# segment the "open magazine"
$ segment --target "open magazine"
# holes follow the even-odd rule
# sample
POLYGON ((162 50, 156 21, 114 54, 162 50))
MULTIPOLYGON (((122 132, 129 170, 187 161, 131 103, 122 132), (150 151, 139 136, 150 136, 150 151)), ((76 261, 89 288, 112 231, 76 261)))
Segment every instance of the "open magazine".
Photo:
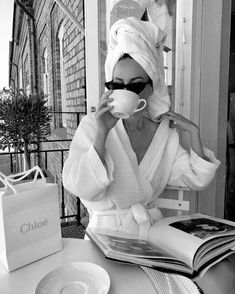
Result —
POLYGON ((162 271, 181 274, 191 278, 197 278, 205 273, 207 269, 231 254, 235 253, 235 222, 233 222, 222 219, 201 214, 194 214, 194 215, 170 217, 161 219, 152 226, 148 234, 147 240, 138 239, 138 236, 112 230, 97 229, 87 228, 86 233, 90 239, 94 241, 104 254, 106 258, 112 259, 118 261, 126 262, 149 267, 162 271))

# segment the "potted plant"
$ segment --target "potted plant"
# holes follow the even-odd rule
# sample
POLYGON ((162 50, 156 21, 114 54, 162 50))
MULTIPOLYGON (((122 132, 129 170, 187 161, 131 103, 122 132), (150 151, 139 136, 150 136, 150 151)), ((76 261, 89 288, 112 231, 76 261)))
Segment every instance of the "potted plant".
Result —
POLYGON ((13 148, 24 153, 24 170, 30 169, 30 146, 31 144, 40 140, 45 140, 51 133, 51 128, 50 124, 51 118, 51 108, 46 105, 47 101, 47 97, 43 92, 34 94, 27 95, 21 90, 4 89, 0 93, 0 149, 13 148))

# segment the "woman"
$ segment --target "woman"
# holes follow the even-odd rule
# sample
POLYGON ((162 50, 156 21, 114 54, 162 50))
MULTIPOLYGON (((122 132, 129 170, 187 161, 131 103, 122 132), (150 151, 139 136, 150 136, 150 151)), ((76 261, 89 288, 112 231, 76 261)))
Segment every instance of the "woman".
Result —
POLYGON ((144 216, 147 208, 150 223, 155 222, 161 215, 159 209, 155 206, 155 201, 162 192, 167 184, 185 186, 197 190, 205 188, 213 178, 219 162, 208 149, 202 148, 198 127, 190 121, 180 115, 170 111, 170 101, 164 81, 164 75, 162 49, 165 36, 161 30, 151 23, 139 21, 134 18, 117 21, 111 28, 108 51, 105 67, 107 81, 106 85, 109 89, 100 100, 96 112, 84 117, 77 130, 70 148, 70 153, 64 167, 63 176, 64 187, 81 198, 81 200, 88 209, 90 216, 89 226, 100 227, 109 227, 135 233, 139 233, 139 226, 134 218, 136 211, 144 216), (137 92, 139 96, 147 101, 147 107, 142 111, 136 113, 126 119, 119 120, 111 115, 109 103, 112 99, 112 89, 125 88, 137 92), (191 135, 191 155, 180 146, 176 127, 186 131, 191 135), (169 122, 174 122, 173 128, 169 128, 169 122))
POLYGON ((78 127, 72 142, 68 159, 65 163, 63 171, 63 180, 65 188, 78 196, 89 211, 89 226, 100 228, 110 228, 132 233, 138 233, 141 238, 145 238, 150 226, 162 216, 155 203, 157 198, 162 192, 167 184, 185 186, 196 190, 203 189, 211 182, 220 163, 214 156, 212 151, 202 147, 198 126, 180 115, 170 111, 170 101, 164 81, 162 50, 165 35, 159 28, 150 23, 140 21, 134 18, 128 18, 117 22, 111 27, 108 51, 105 68, 108 91, 100 99, 96 112, 85 116, 78 127), (136 92, 141 98, 146 100, 147 106, 144 110, 135 113, 126 119, 118 119, 110 114, 113 89, 125 89, 136 92), (180 146, 177 128, 189 133, 191 137, 191 149, 190 154, 180 146))

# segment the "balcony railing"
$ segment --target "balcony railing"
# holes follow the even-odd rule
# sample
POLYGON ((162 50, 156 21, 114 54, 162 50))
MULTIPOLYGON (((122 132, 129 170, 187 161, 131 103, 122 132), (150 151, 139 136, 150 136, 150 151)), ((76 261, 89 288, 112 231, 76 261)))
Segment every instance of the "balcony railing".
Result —
MULTIPOLYGON (((58 154, 60 158, 60 163, 61 169, 59 177, 60 179, 61 180, 62 174, 62 170, 64 163, 64 154, 70 150, 68 149, 48 149, 46 150, 32 150, 31 149, 30 154, 44 154, 44 163, 38 163, 38 165, 42 167, 43 166, 47 171, 48 167, 48 155, 49 153, 58 154)), ((65 192, 64 187, 61 181, 61 185, 57 185, 60 187, 61 203, 60 202, 61 213, 61 217, 60 215, 61 220, 62 220, 70 218, 76 218, 76 219, 79 225, 80 223, 81 218, 80 215, 80 200, 77 196, 77 203, 75 209, 76 213, 72 214, 66 215, 65 208, 65 192)), ((11 173, 15 173, 15 164, 18 159, 19 161, 19 156, 22 156, 23 152, 17 151, 19 152, 4 152, 0 153, 0 161, 1 163, 3 157, 9 156, 9 165, 8 169, 9 169, 11 173)), ((42 159, 40 155, 40 160, 42 159)), ((57 140, 52 140, 55 141, 57 140)))
MULTIPOLYGON (((77 201, 76 206, 74 209, 75 213, 66 215, 65 198, 65 192, 64 187, 62 183, 62 171, 65 159, 65 155, 69 150, 69 148, 53 148, 43 149, 40 147, 43 142, 44 146, 47 143, 57 143, 70 142, 72 139, 56 139, 54 140, 48 140, 44 141, 32 142, 32 146, 34 146, 33 150, 30 150, 30 158, 34 160, 33 165, 38 165, 42 168, 46 170, 50 169, 49 166, 49 159, 48 161, 49 154, 54 154, 52 155, 57 157, 57 161, 59 157, 60 164, 59 162, 60 170, 58 175, 57 173, 57 177, 60 181, 60 185, 58 185, 60 189, 61 201, 60 205, 61 211, 61 217, 60 215, 61 220, 66 220, 69 218, 76 218, 79 225, 81 218, 80 210, 81 208, 80 199, 76 196, 77 201)), ((0 160, 1 170, 6 173, 17 173, 23 169, 18 167, 23 166, 22 162, 23 151, 9 151, 7 152, 0 152, 0 160), (4 162, 5 170, 2 170, 2 162, 4 162)), ((78 126, 81 119, 81 117, 86 114, 83 112, 78 113, 76 112, 65 112, 68 114, 76 115, 77 120, 75 121, 78 126)), ((53 116, 59 114, 61 115, 65 113, 53 112, 53 116)))

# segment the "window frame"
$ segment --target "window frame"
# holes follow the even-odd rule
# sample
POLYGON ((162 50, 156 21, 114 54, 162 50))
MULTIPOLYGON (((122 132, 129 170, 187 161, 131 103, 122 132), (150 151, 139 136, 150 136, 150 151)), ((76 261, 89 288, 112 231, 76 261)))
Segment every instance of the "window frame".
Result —
POLYGON ((64 60, 63 49, 63 45, 64 39, 63 41, 64 35, 64 23, 62 22, 59 28, 57 33, 57 37, 59 41, 59 47, 60 65, 60 72, 61 90, 61 101, 62 119, 62 126, 66 128, 67 126, 67 116, 65 112, 67 111, 67 107, 66 90, 66 80, 65 73, 64 60))

